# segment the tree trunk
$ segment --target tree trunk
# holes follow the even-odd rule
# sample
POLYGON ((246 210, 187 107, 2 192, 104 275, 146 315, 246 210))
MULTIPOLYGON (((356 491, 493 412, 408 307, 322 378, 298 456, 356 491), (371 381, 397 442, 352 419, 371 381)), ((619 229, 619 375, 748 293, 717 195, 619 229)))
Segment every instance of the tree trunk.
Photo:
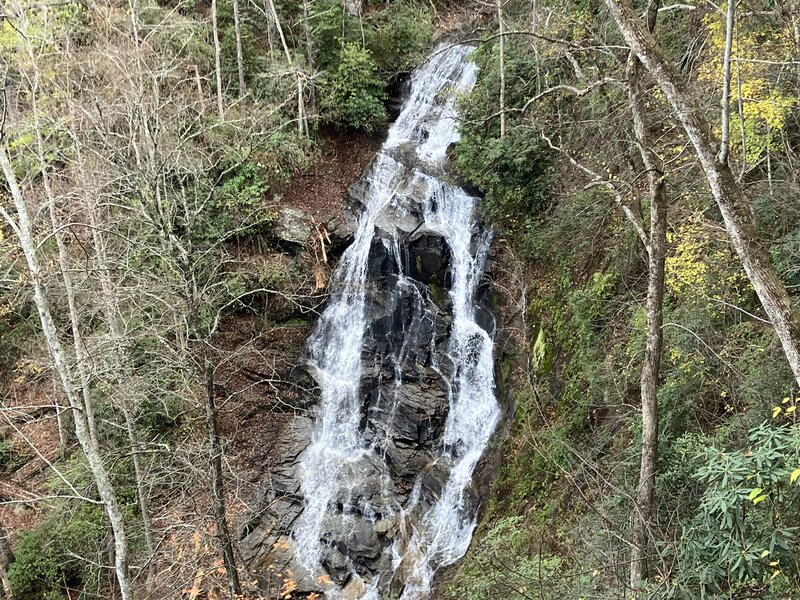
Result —
MULTIPOLYGON (((175 235, 165 221, 157 216, 145 212, 145 217, 154 227, 168 256, 174 257, 176 273, 180 273, 182 288, 181 294, 185 309, 182 315, 184 326, 177 329, 185 330, 186 337, 182 340, 183 350, 187 358, 192 358, 203 385, 203 397, 202 402, 205 415, 205 425, 211 454, 210 461, 212 486, 211 495, 213 517, 216 525, 224 566, 226 570, 231 597, 236 599, 242 592, 237 570, 233 543, 227 522, 223 472, 223 450, 219 434, 213 382, 214 365, 211 359, 209 339, 214 331, 204 331, 201 326, 201 303, 203 299, 197 280, 197 257, 190 238, 185 240, 175 235)), ((158 192, 154 203, 159 204, 158 192)))
MULTIPOLYGON (((722 163, 728 163, 730 139, 730 100, 731 78, 731 60, 733 41, 734 23, 736 0, 729 0, 726 21, 726 36, 723 60, 723 90, 721 102, 721 140, 718 161, 722 163)), ((746 148, 743 145, 743 154, 746 148)))
POLYGON ((232 540, 227 522, 222 462, 223 452, 217 425, 217 409, 215 403, 213 380, 214 367, 205 347, 203 359, 206 428, 211 448, 212 506, 223 557, 224 566, 227 572, 230 594, 234 598, 241 594, 241 587, 238 576, 232 540))
MULTIPOLYGON (((641 64, 637 56, 631 51, 628 61, 627 76, 629 106, 633 117, 635 138, 642 161, 647 172, 650 201, 650 224, 647 247, 648 269, 648 283, 646 305, 646 343, 640 379, 640 389, 642 408, 642 444, 639 479, 635 499, 636 504, 633 517, 632 546, 630 577, 631 588, 635 588, 648 576, 647 552, 649 544, 655 491, 655 479, 657 470, 659 413, 657 395, 663 339, 663 300, 664 296, 667 219, 667 203, 664 166, 659 156, 653 150, 654 142, 651 138, 645 118, 646 105, 643 99, 641 64)), ((646 10, 646 23, 649 31, 654 32, 660 1, 650 0, 646 10)))
POLYGON ((238 0, 232 0, 234 21, 235 37, 239 89, 239 93, 240 97, 245 95, 246 89, 242 46, 241 29, 239 9, 239 4, 238 0))
MULTIPOLYGON (((304 75, 296 68, 295 77, 296 75, 297 92, 296 96, 297 100, 298 126, 298 132, 301 137, 307 137, 309 132, 307 123, 304 96, 304 75)), ((274 2, 274 0, 268 0, 268 4, 269 10, 278 32, 287 61, 290 66, 294 65, 289 47, 286 41, 274 2)))
POLYGON ((138 500, 147 555, 147 586, 151 584, 155 577, 155 557, 156 547, 154 539, 152 521, 149 510, 149 496, 145 480, 144 469, 141 463, 142 446, 136 428, 131 397, 130 374, 126 354, 124 328, 120 322, 119 309, 109 275, 110 271, 107 258, 105 241, 102 236, 100 224, 97 220, 97 205, 87 206, 102 295, 102 302, 113 345, 117 384, 116 396, 124 418, 126 431, 131 451, 138 500))
POLYGON ((300 137, 309 137, 309 132, 307 122, 307 118, 305 110, 304 75, 299 70, 296 72, 297 84, 298 118, 298 130, 300 137))
POLYGON ((284 35, 282 26, 278 17, 276 8, 273 0, 267 0, 270 13, 274 24, 278 33, 287 61, 290 65, 293 63, 290 51, 284 35))
POLYGON ((275 53, 274 49, 273 30, 273 26, 274 26, 270 8, 269 3, 265 0, 264 5, 264 12, 266 19, 266 27, 268 42, 270 52, 270 56, 273 60, 275 53))
POLYGON ((500 138, 505 137, 506 133, 505 95, 506 91, 505 72, 505 33, 502 8, 503 0, 496 0, 496 6, 499 29, 499 75, 500 79, 499 102, 500 138))
POLYGON ((754 225, 750 220, 752 206, 737 182, 728 163, 717 161, 716 143, 709 124, 685 83, 660 51, 654 38, 644 28, 626 0, 605 0, 626 41, 650 73, 670 103, 695 150, 721 214, 730 239, 771 323, 774 327, 797 383, 800 384, 800 317, 770 260, 768 252, 756 238, 754 225))
POLYGON ((8 576, 8 566, 14 561, 14 557, 9 545, 6 532, 4 527, 0 526, 0 581, 2 585, 0 592, 6 600, 13 600, 13 593, 8 576))
POLYGON ((128 544, 123 518, 114 489, 100 455, 93 401, 90 392, 91 386, 90 361, 81 333, 81 326, 66 246, 64 242, 62 229, 58 220, 56 209, 56 199, 51 187, 41 127, 39 120, 37 78, 35 78, 31 91, 31 100, 34 117, 34 126, 37 145, 37 155, 52 228, 52 235, 56 242, 58 253, 58 262, 65 293, 71 329, 76 368, 79 376, 83 410, 86 420, 89 452, 85 451, 90 464, 100 496, 104 503, 111 523, 114 542, 116 571, 121 592, 124 598, 131 598, 131 585, 128 569, 128 544))
POLYGON ((217 7, 217 0, 212 0, 211 6, 212 26, 212 33, 214 49, 215 74, 216 84, 216 89, 218 116, 220 121, 224 121, 224 114, 223 91, 221 64, 221 47, 219 37, 217 7))
MULTIPOLYGON (((312 30, 310 20, 309 0, 303 0, 303 20, 306 45, 307 67, 308 72, 314 73, 314 60, 313 47, 312 30)), ((308 108, 313 116, 316 114, 316 92, 312 83, 309 90, 309 104, 308 108)))
POLYGON ((194 75, 196 88, 197 92, 198 102, 199 111, 200 115, 205 115, 206 109, 205 97, 203 93, 203 89, 200 75, 198 66, 196 64, 193 66, 194 70, 194 75))

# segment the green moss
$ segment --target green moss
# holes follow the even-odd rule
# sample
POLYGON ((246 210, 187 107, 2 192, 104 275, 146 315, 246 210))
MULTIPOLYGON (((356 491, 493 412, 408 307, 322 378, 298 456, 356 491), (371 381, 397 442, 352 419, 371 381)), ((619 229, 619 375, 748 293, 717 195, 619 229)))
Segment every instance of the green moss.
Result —
MULTIPOLYGON (((437 306, 441 307, 446 303, 448 298, 448 294, 447 290, 439 286, 434 282, 430 282, 428 285, 429 297, 437 306)), ((418 256, 417 262, 419 263, 421 259, 418 256)), ((418 269, 422 269, 420 265, 418 265, 418 269)))

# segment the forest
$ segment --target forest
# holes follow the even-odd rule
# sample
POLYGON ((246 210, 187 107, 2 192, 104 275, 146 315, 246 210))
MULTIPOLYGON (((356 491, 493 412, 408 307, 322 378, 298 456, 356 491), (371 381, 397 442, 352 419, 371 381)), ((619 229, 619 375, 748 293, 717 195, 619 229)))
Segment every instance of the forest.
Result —
POLYGON ((96 0, 0 0, 0 598, 7 600, 169 599, 404 600, 794 599, 800 594, 800 41, 800 0, 96 0), (333 389, 356 408, 347 421, 362 438, 316 454, 321 438, 348 425, 326 414, 333 389), (313 514, 314 460, 320 475, 359 483, 328 491, 313 514), (481 391, 459 437, 452 433, 456 407, 481 391), (494 371, 487 381, 473 353, 488 356, 494 371))

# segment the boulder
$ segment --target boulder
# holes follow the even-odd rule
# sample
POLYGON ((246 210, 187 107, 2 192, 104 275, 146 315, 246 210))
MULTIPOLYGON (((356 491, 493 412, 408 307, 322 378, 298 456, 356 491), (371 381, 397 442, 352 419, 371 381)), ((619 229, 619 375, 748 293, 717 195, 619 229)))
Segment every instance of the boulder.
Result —
POLYGON ((303 246, 310 240, 313 232, 313 227, 311 217, 301 210, 291 207, 285 207, 280 210, 278 218, 272 230, 273 234, 281 241, 303 246))

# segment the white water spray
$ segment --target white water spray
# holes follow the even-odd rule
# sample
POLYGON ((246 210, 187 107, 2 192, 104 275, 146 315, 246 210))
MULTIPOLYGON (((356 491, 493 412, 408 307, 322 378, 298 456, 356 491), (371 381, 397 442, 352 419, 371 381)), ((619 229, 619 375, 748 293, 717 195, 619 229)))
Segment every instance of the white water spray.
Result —
MULTIPOLYGON (((467 497, 472 474, 495 429, 500 413, 494 394, 492 337, 476 323, 475 297, 489 245, 488 234, 477 232, 474 220, 476 200, 461 189, 428 174, 441 172, 449 146, 458 140, 453 108, 458 94, 469 92, 476 80, 476 67, 467 60, 470 46, 440 46, 429 61, 412 76, 411 93, 371 169, 364 206, 352 245, 346 250, 333 279, 334 294, 309 340, 310 360, 321 388, 321 398, 310 445, 300 458, 299 477, 305 506, 292 531, 295 559, 313 578, 325 577, 321 564, 324 525, 334 512, 344 527, 359 520, 393 516, 409 527, 408 535, 397 537, 385 551, 390 556, 395 587, 402 588, 402 600, 419 600, 428 596, 435 571, 458 560, 468 548, 475 525, 475 508, 467 497), (439 496, 421 509, 419 479, 404 506, 364 501, 360 489, 369 481, 378 480, 383 491, 389 486, 380 436, 367 440, 364 434, 364 401, 361 388, 362 354, 368 325, 367 308, 370 250, 379 229, 385 246, 398 264, 397 287, 412 286, 402 271, 401 246, 412 236, 427 234, 441 236, 449 246, 452 316, 447 356, 454 366, 447 382, 449 409, 436 461, 450 473, 439 496), (409 232, 410 214, 420 215, 420 222, 409 232), (413 149, 416 167, 409 166, 407 157, 413 149)), ((345 597, 372 599, 390 583, 353 572, 351 577, 359 582, 345 597)), ((328 597, 344 598, 344 593, 332 585, 325 587, 328 597)), ((401 347, 398 366, 404 361, 401 347)))

